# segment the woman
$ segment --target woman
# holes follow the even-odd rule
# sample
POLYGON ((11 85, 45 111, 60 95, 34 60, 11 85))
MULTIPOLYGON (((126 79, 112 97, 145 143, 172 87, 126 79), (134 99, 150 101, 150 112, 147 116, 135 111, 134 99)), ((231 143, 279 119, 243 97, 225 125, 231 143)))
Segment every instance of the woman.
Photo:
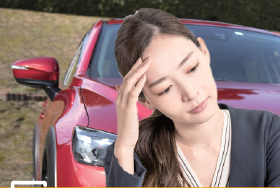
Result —
POLYGON ((106 156, 104 160, 107 186, 205 186, 280 186, 280 117, 270 112, 234 108, 225 104, 217 104, 217 90, 210 66, 210 54, 202 38, 197 38, 174 16, 161 10, 151 9, 141 9, 133 15, 126 17, 118 33, 115 45, 115 55, 119 71, 124 78, 121 86, 116 86, 118 93, 116 100, 118 132, 117 141, 107 148, 106 156), (150 117, 138 122, 136 101, 155 111, 150 117))

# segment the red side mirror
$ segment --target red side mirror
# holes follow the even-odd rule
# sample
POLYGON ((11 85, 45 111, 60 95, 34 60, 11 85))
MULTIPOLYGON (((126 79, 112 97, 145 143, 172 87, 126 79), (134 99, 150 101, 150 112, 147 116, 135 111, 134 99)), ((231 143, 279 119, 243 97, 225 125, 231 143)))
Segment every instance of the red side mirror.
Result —
POLYGON ((12 64, 13 75, 18 83, 24 85, 31 87, 40 88, 44 89, 44 90, 49 97, 52 102, 56 95, 60 90, 58 87, 59 79, 59 68, 58 63, 56 59, 51 57, 42 57, 40 58, 35 58, 23 60, 18 61, 12 64))
POLYGON ((35 58, 23 60, 18 61, 12 64, 12 68, 14 76, 16 80, 19 84, 22 84, 31 87, 41 88, 50 87, 58 87, 59 77, 59 68, 58 63, 56 59, 51 57, 42 57, 40 58, 35 58))

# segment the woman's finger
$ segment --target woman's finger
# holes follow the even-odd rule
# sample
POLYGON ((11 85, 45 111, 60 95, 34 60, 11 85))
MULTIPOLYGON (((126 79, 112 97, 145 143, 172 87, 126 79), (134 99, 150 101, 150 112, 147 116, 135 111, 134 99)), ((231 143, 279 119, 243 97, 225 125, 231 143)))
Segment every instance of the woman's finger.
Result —
POLYGON ((138 59, 129 71, 125 76, 123 79, 124 80, 125 80, 129 77, 131 73, 133 73, 135 69, 137 69, 142 62, 141 57, 139 58, 138 59))
POLYGON ((127 77, 128 80, 134 73, 148 62, 149 62, 150 58, 149 56, 148 58, 147 58, 134 69, 127 77))
POLYGON ((136 86, 132 89, 131 94, 132 97, 131 98, 129 101, 129 103, 131 102, 132 104, 130 105, 135 105, 135 104, 138 100, 139 95, 143 88, 146 80, 146 74, 144 73, 139 80, 136 86))
POLYGON ((140 58, 138 60, 135 67, 128 72, 130 73, 126 75, 118 91, 119 96, 118 97, 121 102, 124 98, 126 100, 122 102, 128 103, 128 98, 129 98, 128 94, 137 84, 140 78, 146 71, 148 67, 150 62, 150 58, 148 56, 143 63, 140 58))
POLYGON ((133 83, 134 83, 135 88, 139 80, 142 76, 147 70, 149 66, 151 61, 148 59, 142 63, 141 66, 138 66, 140 67, 136 69, 133 74, 132 73, 128 79, 129 80, 133 83))
MULTIPOLYGON (((123 93, 123 97, 129 98, 127 97, 132 90, 133 89, 139 84, 136 84, 139 80, 142 75, 146 72, 149 66, 150 61, 145 62, 139 69, 138 68, 135 72, 124 84, 125 86, 122 92, 123 93)), ((137 98, 140 93, 140 91, 137 96, 137 98)))
POLYGON ((140 57, 132 67, 130 70, 123 79, 123 81, 119 88, 118 89, 118 94, 120 95, 119 98, 122 99, 122 95, 124 86, 126 84, 124 84, 131 73, 133 73, 134 70, 137 69, 142 62, 141 57, 140 57))

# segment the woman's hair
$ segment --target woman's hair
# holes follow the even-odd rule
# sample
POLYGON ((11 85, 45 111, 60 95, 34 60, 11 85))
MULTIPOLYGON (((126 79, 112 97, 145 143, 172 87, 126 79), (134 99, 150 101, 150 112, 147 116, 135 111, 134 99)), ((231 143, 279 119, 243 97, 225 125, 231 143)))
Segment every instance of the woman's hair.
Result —
MULTIPOLYGON (((151 116, 140 121, 139 138, 136 145, 135 150, 147 171, 144 178, 143 186, 155 187, 164 187, 168 186, 179 187, 187 185, 190 186, 190 185, 185 178, 179 162, 177 158, 177 153, 175 137, 175 130, 173 121, 156 109, 151 116)), ((191 31, 179 20, 173 15, 161 10, 148 8, 142 8, 133 15, 128 16, 124 19, 123 23, 118 31, 115 46, 115 56, 119 72, 124 77, 130 70, 139 57, 142 57, 144 51, 149 45, 155 36, 161 34, 172 37, 184 37, 194 42, 197 47, 200 47, 199 43, 191 31)), ((142 91, 139 96, 139 99, 146 99, 142 91)))

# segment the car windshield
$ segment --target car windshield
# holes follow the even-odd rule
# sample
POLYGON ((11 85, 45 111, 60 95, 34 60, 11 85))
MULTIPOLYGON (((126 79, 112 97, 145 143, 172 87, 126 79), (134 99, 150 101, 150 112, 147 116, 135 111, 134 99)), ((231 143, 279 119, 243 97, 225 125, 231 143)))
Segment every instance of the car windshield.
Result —
MULTIPOLYGON (((265 83, 280 84, 280 37, 272 35, 249 31, 236 29, 208 26, 186 25, 196 37, 201 37, 205 42, 210 52, 211 60, 211 67, 215 80, 218 80, 242 82, 265 83)), ((121 78, 117 68, 114 53, 114 45, 118 29, 120 28, 120 24, 114 24, 112 25, 104 25, 99 38, 87 73, 89 77, 117 78, 121 78)))

